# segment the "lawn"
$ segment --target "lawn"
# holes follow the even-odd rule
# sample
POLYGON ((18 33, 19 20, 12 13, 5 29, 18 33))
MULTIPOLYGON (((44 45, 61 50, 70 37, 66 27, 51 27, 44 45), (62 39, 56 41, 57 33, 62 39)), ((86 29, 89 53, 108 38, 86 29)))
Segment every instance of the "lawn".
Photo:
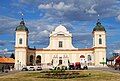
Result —
POLYGON ((2 76, 0 76, 0 81, 120 81, 120 74, 118 73, 113 73, 104 71, 94 70, 81 70, 83 71, 79 71, 79 75, 90 75, 87 77, 74 78, 70 79, 55 79, 41 78, 42 74, 39 72, 20 72, 13 74, 2 76))

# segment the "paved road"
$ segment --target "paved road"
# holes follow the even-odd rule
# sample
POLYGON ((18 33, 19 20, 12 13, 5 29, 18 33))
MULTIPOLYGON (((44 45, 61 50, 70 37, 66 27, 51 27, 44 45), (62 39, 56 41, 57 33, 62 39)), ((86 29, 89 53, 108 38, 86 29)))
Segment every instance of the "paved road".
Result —
POLYGON ((6 73, 4 72, 0 72, 0 76, 9 75, 10 74, 14 74, 18 72, 21 72, 19 71, 10 71, 6 73))
MULTIPOLYGON (((116 73, 120 73, 120 70, 114 70, 114 68, 107 67, 103 68, 98 68, 100 67, 96 68, 90 68, 87 70, 99 70, 111 72, 116 73)), ((14 74, 18 72, 22 72, 20 71, 9 71, 8 73, 2 72, 4 73, 0 72, 0 76, 9 75, 10 74, 14 74)), ((76 71, 78 70, 74 70, 72 71, 76 71)))
POLYGON ((105 67, 103 68, 89 68, 89 70, 99 70, 111 72, 116 73, 120 73, 120 70, 116 70, 113 68, 109 67, 105 67))

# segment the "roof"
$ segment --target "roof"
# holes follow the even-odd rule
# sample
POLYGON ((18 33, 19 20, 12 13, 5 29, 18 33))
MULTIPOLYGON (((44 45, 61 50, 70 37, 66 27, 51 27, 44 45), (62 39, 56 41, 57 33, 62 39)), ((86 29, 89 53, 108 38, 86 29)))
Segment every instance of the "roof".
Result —
POLYGON ((64 27, 66 26, 60 25, 56 27, 55 30, 57 32, 62 31, 66 32, 68 30, 64 27))
MULTIPOLYGON (((42 49, 34 49, 36 51, 93 51, 94 49, 95 48, 90 48, 78 49, 46 49, 40 48, 42 49)), ((31 50, 32 50, 32 49, 28 49, 31 50)))
POLYGON ((17 26, 15 31, 25 31, 29 32, 28 28, 26 27, 23 19, 21 20, 23 21, 21 21, 19 26, 17 26))
POLYGON ((115 63, 120 63, 120 56, 119 56, 117 57, 116 57, 115 61, 117 62, 115 63))
POLYGON ((101 26, 103 25, 98 21, 96 24, 96 25, 93 30, 93 32, 96 31, 106 31, 104 27, 105 26, 101 26))
POLYGON ((62 35, 67 36, 71 36, 72 38, 72 34, 70 33, 68 32, 70 31, 67 31, 66 27, 62 25, 60 25, 56 27, 55 30, 51 32, 50 37, 53 36, 57 36, 57 35, 61 36, 62 35))
POLYGON ((109 57, 108 61, 113 61, 119 56, 114 56, 110 58, 109 57))
POLYGON ((12 58, 8 58, 2 57, 4 58, 0 58, 0 63, 15 63, 15 60, 12 58))

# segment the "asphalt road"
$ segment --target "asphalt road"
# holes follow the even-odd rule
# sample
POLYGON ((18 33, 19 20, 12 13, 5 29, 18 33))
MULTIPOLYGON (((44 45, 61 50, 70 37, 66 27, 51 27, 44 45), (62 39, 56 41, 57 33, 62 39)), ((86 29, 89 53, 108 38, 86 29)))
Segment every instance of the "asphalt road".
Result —
POLYGON ((0 72, 0 76, 9 75, 10 74, 14 74, 18 72, 19 72, 21 71, 16 71, 12 70, 14 71, 8 71, 7 73, 5 72, 0 72))
POLYGON ((113 68, 109 67, 105 67, 103 68, 90 68, 87 70, 99 70, 111 72, 116 73, 120 73, 120 70, 116 70, 113 68))
MULTIPOLYGON (((114 68, 106 67, 102 68, 98 67, 99 68, 88 68, 88 70, 100 70, 109 72, 116 73, 120 73, 120 70, 114 70, 114 68)), ((0 72, 0 76, 9 75, 10 74, 14 74, 18 72, 22 72, 20 71, 16 71, 12 70, 14 71, 9 71, 8 73, 2 72, 0 72)), ((75 71, 79 71, 77 70, 72 70, 75 71)))

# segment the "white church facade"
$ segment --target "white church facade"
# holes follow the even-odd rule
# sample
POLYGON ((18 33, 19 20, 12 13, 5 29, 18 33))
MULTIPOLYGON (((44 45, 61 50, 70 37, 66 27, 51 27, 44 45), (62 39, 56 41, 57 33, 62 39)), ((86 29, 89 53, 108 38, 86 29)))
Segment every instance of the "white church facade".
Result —
POLYGON ((93 36, 93 46, 90 48, 85 48, 83 49, 79 48, 75 48, 72 44, 72 33, 71 33, 67 30, 65 26, 61 25, 57 26, 54 31, 51 32, 49 36, 50 40, 49 46, 46 48, 38 49, 40 48, 29 48, 28 43, 28 37, 29 33, 28 29, 25 25, 24 21, 23 20, 19 23, 21 24, 16 28, 16 32, 15 49, 15 68, 18 69, 21 67, 25 66, 36 65, 44 67, 42 68, 48 67, 51 65, 55 67, 59 65, 63 65, 69 67, 67 66, 71 63, 81 62, 79 63, 84 64, 86 63, 89 66, 99 67, 103 67, 103 63, 106 62, 106 33, 105 29, 101 24, 100 22, 97 22, 95 27, 94 28, 92 32, 93 36))

